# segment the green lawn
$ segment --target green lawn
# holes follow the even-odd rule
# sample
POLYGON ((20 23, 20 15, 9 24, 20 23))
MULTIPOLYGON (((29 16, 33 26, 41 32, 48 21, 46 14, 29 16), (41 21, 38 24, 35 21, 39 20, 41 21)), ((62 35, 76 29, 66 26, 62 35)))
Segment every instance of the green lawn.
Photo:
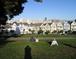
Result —
MULTIPOLYGON (((50 41, 51 39, 49 38, 55 38, 53 37, 57 38, 57 40, 59 44, 59 46, 50 46, 49 48, 49 43, 48 45, 47 41, 43 40, 41 40, 37 43, 35 42, 31 42, 24 40, 23 40, 18 41, 20 40, 16 41, 18 40, 13 41, 15 40, 11 41, 6 41, 6 43, 2 45, 0 45, 0 59, 24 59, 25 54, 28 54, 26 53, 25 52, 25 48, 28 44, 31 49, 31 53, 30 53, 32 57, 32 59, 76 59, 76 36, 74 35, 66 35, 68 36, 60 35, 40 35, 38 36, 37 34, 38 38, 47 38, 48 37, 50 41)), ((26 37, 24 38, 28 37, 26 38, 33 36, 37 36, 35 35, 22 35, 20 38, 26 37)), ((30 52, 28 51, 27 51, 28 53, 30 52)))
POLYGON ((76 35, 66 35, 54 34, 49 34, 45 35, 39 34, 41 35, 35 34, 30 35, 32 34, 27 34, 25 35, 20 35, 20 38, 28 38, 33 36, 41 39, 48 38, 48 39, 52 38, 63 39, 76 39, 76 35))

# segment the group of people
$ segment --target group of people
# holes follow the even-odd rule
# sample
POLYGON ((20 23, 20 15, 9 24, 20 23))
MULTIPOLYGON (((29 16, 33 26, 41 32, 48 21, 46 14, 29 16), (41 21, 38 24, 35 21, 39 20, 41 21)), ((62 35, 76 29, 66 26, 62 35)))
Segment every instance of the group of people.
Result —
POLYGON ((36 37, 32 37, 29 39, 33 42, 39 42, 39 39, 35 38, 36 37))
MULTIPOLYGON (((51 44, 49 41, 50 46, 57 45, 58 47, 58 43, 56 39, 54 38, 51 42, 51 44)), ((33 42, 39 42, 39 39, 35 38, 36 37, 32 37, 29 39, 33 42)))

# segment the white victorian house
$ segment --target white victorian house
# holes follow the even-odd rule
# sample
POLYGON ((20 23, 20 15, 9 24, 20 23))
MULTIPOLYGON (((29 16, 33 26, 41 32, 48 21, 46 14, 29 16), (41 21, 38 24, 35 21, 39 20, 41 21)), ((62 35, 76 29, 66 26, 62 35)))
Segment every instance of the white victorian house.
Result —
MULTIPOLYGON (((14 30, 16 34, 32 34, 32 31, 34 31, 34 33, 39 33, 37 32, 41 29, 40 28, 44 31, 42 32, 50 31, 51 34, 53 31, 59 31, 63 30, 64 32, 70 30, 70 26, 67 21, 55 20, 40 20, 42 21, 38 20, 33 21, 35 20, 22 20, 18 21, 20 20, 14 21, 16 22, 9 20, 11 21, 7 21, 7 22, 11 27, 8 28, 8 31, 14 30)), ((72 31, 76 31, 76 22, 73 21, 72 25, 71 23, 71 29, 72 31)))
POLYGON ((61 21, 53 21, 51 25, 51 32, 56 31, 64 30, 63 29, 63 25, 61 21))
POLYGON ((70 26, 66 20, 64 23, 64 31, 66 31, 70 30, 70 26))
POLYGON ((42 23, 40 27, 44 32, 49 31, 52 29, 50 28, 51 26, 47 23, 43 23, 43 25, 42 23))
POLYGON ((72 31, 76 31, 76 22, 74 20, 71 25, 71 29, 72 31))

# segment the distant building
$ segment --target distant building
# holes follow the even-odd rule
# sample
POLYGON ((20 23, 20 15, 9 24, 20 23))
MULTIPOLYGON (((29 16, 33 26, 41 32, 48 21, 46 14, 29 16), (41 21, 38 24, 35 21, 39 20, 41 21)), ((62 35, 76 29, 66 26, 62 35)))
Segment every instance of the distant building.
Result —
MULTIPOLYGON (((39 33, 37 32, 41 29, 44 31, 42 32, 50 31, 51 34, 53 31, 61 31, 61 30, 65 32, 66 31, 70 30, 70 26, 67 21, 55 20, 19 20, 15 21, 11 20, 13 21, 7 21, 7 24, 10 24, 10 27, 8 27, 8 31, 13 30, 14 30, 16 34, 32 34, 32 32, 37 33, 39 33)), ((76 22, 73 22, 71 25, 71 29, 72 31, 76 31, 76 22)))
POLYGON ((66 31, 70 30, 70 26, 66 20, 64 23, 64 31, 66 31))
POLYGON ((64 21, 54 20, 51 25, 51 32, 56 31, 58 31, 63 30, 63 26, 62 22, 64 21))
POLYGON ((76 31, 76 22, 74 20, 71 25, 71 29, 72 31, 76 31))

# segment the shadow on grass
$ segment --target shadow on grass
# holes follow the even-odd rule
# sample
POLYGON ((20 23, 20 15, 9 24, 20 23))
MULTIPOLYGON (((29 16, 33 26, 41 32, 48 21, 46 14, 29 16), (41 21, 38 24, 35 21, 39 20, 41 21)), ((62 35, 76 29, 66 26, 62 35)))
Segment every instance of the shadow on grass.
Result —
POLYGON ((24 57, 24 59, 32 59, 31 52, 31 48, 28 44, 25 48, 24 57))
POLYGON ((0 35, 0 47, 4 46, 5 45, 10 42, 15 42, 15 40, 8 40, 8 38, 13 37, 17 38, 18 37, 20 36, 16 34, 15 34, 11 36, 6 35, 8 36, 4 36, 0 35))
POLYGON ((6 40, 9 38, 0 38, 0 48, 1 48, 10 42, 16 42, 13 40, 6 40))
POLYGON ((61 43, 64 45, 69 47, 74 48, 76 49, 76 46, 74 46, 70 44, 66 43, 61 43))

